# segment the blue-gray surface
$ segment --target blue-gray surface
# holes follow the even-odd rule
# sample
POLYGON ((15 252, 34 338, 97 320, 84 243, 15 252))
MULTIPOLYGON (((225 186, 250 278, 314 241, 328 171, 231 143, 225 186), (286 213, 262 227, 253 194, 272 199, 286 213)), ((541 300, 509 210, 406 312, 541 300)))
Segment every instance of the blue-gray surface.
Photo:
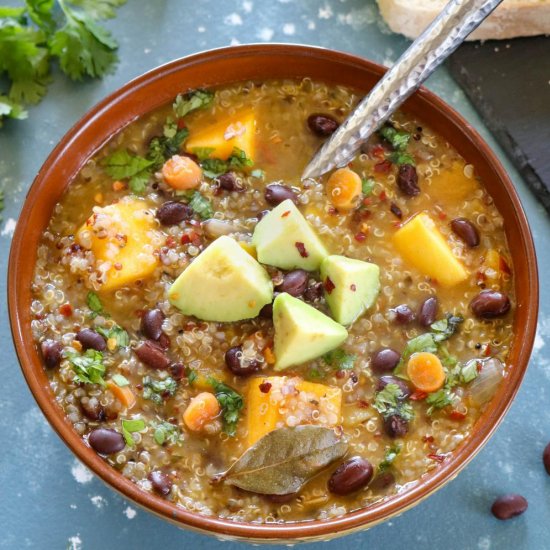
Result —
MULTIPOLYGON (((29 121, 8 123, 0 133, 0 186, 6 190, 6 209, 0 229, 1 294, 5 296, 7 258, 11 235, 28 185, 56 142, 87 109, 126 81, 166 61, 201 50, 233 44, 268 41, 307 43, 347 51, 390 65, 407 45, 407 40, 391 34, 380 20, 373 0, 197 0, 193 2, 130 0, 110 26, 121 42, 119 70, 104 80, 73 84, 62 77, 56 78, 44 103, 31 110, 29 121)), ((547 405, 550 382, 550 289, 543 284, 539 329, 530 368, 512 409, 491 441, 458 478, 413 510, 368 531, 325 544, 324 548, 423 549, 444 548, 448 550, 530 549, 535 550, 550 548, 547 527, 550 516, 550 478, 541 466, 541 451, 550 437, 550 410, 547 405), (505 523, 495 520, 488 511, 493 499, 502 492, 521 492, 529 501, 529 510, 521 517, 505 523)), ((182 531, 143 511, 121 498, 79 464, 46 423, 26 386, 18 366, 7 325, 6 303, 2 300, 1 362, 0 433, 2 452, 0 459, 0 548, 75 549, 171 549, 192 547, 212 550, 221 548, 222 543, 210 538, 182 531)), ((513 178, 533 229, 543 278, 550 270, 550 220, 497 146, 462 93, 443 68, 430 79, 429 87, 462 113, 479 130, 498 153, 513 178)), ((225 550, 243 545, 225 542, 225 550)))

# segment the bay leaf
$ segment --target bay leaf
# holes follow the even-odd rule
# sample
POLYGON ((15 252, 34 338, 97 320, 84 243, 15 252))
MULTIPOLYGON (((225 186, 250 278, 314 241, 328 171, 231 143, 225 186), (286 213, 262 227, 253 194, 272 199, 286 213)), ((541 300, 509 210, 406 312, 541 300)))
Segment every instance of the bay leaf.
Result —
POLYGON ((282 495, 296 492, 310 479, 330 464, 345 455, 348 446, 346 442, 337 436, 334 430, 319 426, 306 425, 294 427, 283 427, 270 432, 252 446, 225 472, 216 477, 217 481, 223 481, 247 491, 263 494, 282 495))

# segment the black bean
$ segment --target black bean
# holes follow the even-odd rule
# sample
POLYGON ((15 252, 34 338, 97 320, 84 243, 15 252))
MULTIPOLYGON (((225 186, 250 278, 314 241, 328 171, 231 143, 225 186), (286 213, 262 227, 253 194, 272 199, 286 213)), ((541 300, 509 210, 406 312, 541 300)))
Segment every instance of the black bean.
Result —
POLYGON ((313 114, 308 117, 307 122, 310 129, 313 133, 321 137, 325 137, 330 135, 335 132, 339 125, 338 121, 332 117, 328 115, 322 114, 313 114))
POLYGON ((384 427, 386 432, 389 437, 396 438, 402 437, 406 435, 408 431, 409 425, 408 421, 404 419, 398 415, 391 415, 384 420, 384 427))
POLYGON ((296 193, 292 189, 287 186, 280 184, 271 184, 266 187, 264 192, 265 200, 271 205, 276 206, 282 202, 288 199, 292 200, 296 204, 298 203, 298 199, 296 193))
POLYGON ((244 357, 242 351, 242 346, 236 346, 227 350, 225 354, 225 361, 228 368, 237 376, 246 376, 251 374, 258 370, 261 366, 260 362, 255 359, 249 359, 244 357))
POLYGON ((415 319, 415 314, 409 306, 405 304, 401 304, 394 308, 393 310, 395 314, 395 321, 400 324, 407 324, 411 322, 415 319))
POLYGON ((228 172, 217 177, 220 188, 221 188, 227 191, 237 191, 239 192, 244 191, 244 187, 240 184, 236 176, 233 172, 228 172))
POLYGON ((262 307, 262 308, 259 313, 259 316, 266 319, 272 319, 273 317, 273 303, 269 303, 262 307))
POLYGON ((370 462, 363 458, 356 456, 341 464, 334 472, 329 479, 328 483, 328 487, 331 492, 338 495, 347 495, 367 486, 373 475, 373 468, 370 462))
POLYGON ((550 474, 550 443, 548 443, 545 448, 543 452, 543 463, 546 471, 549 476, 550 474))
POLYGON ((135 350, 135 353, 142 362, 148 366, 155 369, 167 369, 170 364, 170 360, 160 346, 156 343, 150 340, 142 342, 135 350))
POLYGON ((398 352, 390 348, 381 348, 371 357, 371 368, 375 373, 380 374, 392 371, 396 367, 400 360, 401 356, 398 352))
POLYGON ((171 375, 174 380, 178 381, 183 379, 185 375, 185 366, 181 363, 172 363, 169 367, 168 369, 171 375))
POLYGON ((490 319, 504 315, 508 312, 511 306, 509 298, 506 294, 493 290, 484 290, 474 297, 470 303, 470 307, 475 315, 479 318, 486 319, 490 319))
POLYGON ((324 291, 324 287, 322 282, 317 282, 307 288, 304 293, 304 299, 308 302, 315 302, 321 299, 324 291))
POLYGON ((384 375, 379 378, 376 384, 376 391, 380 391, 384 389, 387 385, 392 384, 397 385, 401 391, 401 395, 398 400, 404 400, 408 398, 411 394, 411 390, 407 384, 403 379, 390 375, 384 375))
POLYGON ((429 297, 421 304, 418 315, 418 320, 421 325, 425 327, 428 327, 435 322, 437 314, 438 308, 438 301, 436 297, 433 296, 429 297))
POLYGON ((169 476, 163 472, 159 470, 154 470, 149 473, 148 478, 151 483, 153 488, 158 494, 162 496, 166 496, 171 492, 172 482, 169 476))
POLYGON ((91 349, 98 351, 104 351, 106 348, 106 342, 104 338, 99 333, 94 330, 86 328, 81 330, 77 333, 75 338, 82 346, 84 350, 91 349))
POLYGON ((101 421, 105 420, 106 416, 105 410, 104 408, 96 397, 89 397, 85 396, 80 399, 80 404, 83 414, 89 419, 93 421, 101 421))
POLYGON ((500 520, 507 520, 524 513, 528 507, 528 502, 524 497, 518 494, 507 494, 497 498, 494 502, 491 508, 491 511, 496 518, 500 520))
POLYGON ((165 317, 163 313, 160 309, 152 309, 146 311, 141 318, 141 331, 147 338, 156 341, 158 341, 162 333, 162 325, 165 317))
POLYGON ((88 438, 88 441, 90 445, 96 452, 105 455, 115 454, 125 448, 125 442, 123 436, 115 430, 106 428, 97 428, 92 430, 88 438))
POLYGON ((417 172, 415 167, 409 164, 402 164, 399 168, 397 179, 397 183, 399 188, 405 195, 410 196, 415 196, 420 193, 420 189, 418 186, 418 179, 417 172))
POLYGON ((302 296, 307 287, 309 275, 305 270, 299 269, 288 272, 284 275, 282 283, 276 287, 279 292, 285 292, 295 297, 302 296))
POLYGON ((466 218, 456 218, 451 221, 450 225, 452 230, 458 237, 464 241, 467 246, 472 248, 478 246, 480 242, 479 234, 477 229, 475 225, 466 218))
POLYGON ((391 486, 395 484, 395 476, 390 472, 382 472, 375 476, 369 485, 369 489, 376 491, 383 491, 387 489, 391 486))
POLYGON ((398 219, 402 219, 403 215, 402 211, 396 203, 392 201, 390 205, 390 210, 398 219))
POLYGON ((62 356, 62 344, 56 340, 46 339, 41 344, 41 350, 46 368, 52 369, 56 367, 60 364, 62 356))
POLYGON ((156 216, 162 225, 169 226, 178 224, 185 220, 191 219, 193 215, 193 209, 184 203, 175 201, 169 201, 162 204, 157 211, 156 216))

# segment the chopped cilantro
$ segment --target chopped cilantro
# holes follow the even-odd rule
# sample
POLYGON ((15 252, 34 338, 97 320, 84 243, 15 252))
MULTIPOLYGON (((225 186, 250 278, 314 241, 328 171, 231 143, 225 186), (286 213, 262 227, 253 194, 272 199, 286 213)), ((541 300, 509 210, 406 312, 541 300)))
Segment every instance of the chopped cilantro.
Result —
POLYGON ((100 314, 103 314, 103 305, 98 295, 95 292, 91 291, 87 293, 86 302, 89 308, 92 312, 92 318, 100 314))
POLYGON ((149 400, 158 405, 162 404, 164 399, 173 396, 177 389, 177 382, 169 376, 162 380, 156 380, 147 375, 144 376, 142 381, 143 389, 143 398, 149 400))
POLYGON ((68 360, 75 374, 74 381, 84 383, 105 385, 104 376, 106 369, 103 363, 103 353, 92 349, 88 349, 82 354, 70 350, 65 352, 65 356, 68 360))
POLYGON ((326 364, 336 370, 349 370, 353 369, 355 360, 358 359, 356 355, 347 353, 346 351, 341 348, 339 348, 329 352, 323 356, 323 359, 326 364))
POLYGON ((435 322, 430 326, 433 335, 434 341, 439 342, 449 339, 457 330, 459 326, 464 320, 461 316, 448 313, 445 319, 442 319, 435 322))
POLYGON ((129 382, 127 378, 120 374, 116 374, 111 377, 111 378, 115 383, 118 387, 125 387, 129 385, 129 382))
POLYGON ((396 445, 386 448, 385 455, 383 461, 379 463, 378 468, 379 472, 384 472, 390 468, 397 457, 401 450, 401 445, 396 445))
POLYGON ((411 137, 411 134, 396 129, 390 125, 386 125, 380 129, 379 134, 389 143, 390 143, 394 150, 399 151, 404 151, 406 148, 411 137))
POLYGON ((204 175, 212 179, 230 170, 240 170, 254 165, 253 161, 247 157, 244 151, 235 147, 230 157, 226 161, 215 158, 209 158, 209 156, 213 150, 209 148, 199 148, 192 150, 199 158, 204 175))
POLYGON ((414 166, 416 165, 414 158, 408 153, 399 151, 395 151, 388 156, 389 160, 394 164, 398 165, 398 166, 406 164, 414 166))
POLYGON ((251 171, 250 175, 255 178, 264 180, 263 179, 265 178, 265 171, 260 169, 256 169, 252 171, 251 171))
POLYGON ((242 150, 236 147, 234 147, 231 155, 228 159, 229 168, 234 169, 242 169, 253 166, 253 161, 247 157, 245 151, 242 150))
POLYGON ((456 394, 452 390, 450 386, 446 384, 443 388, 433 393, 429 394, 426 399, 426 403, 431 406, 427 410, 427 414, 431 415, 435 409, 439 409, 443 408, 452 404, 456 398, 456 394))
POLYGON ((189 368, 186 369, 186 374, 189 384, 192 385, 197 378, 198 375, 197 374, 196 370, 189 368))
POLYGON ((472 381, 477 377, 479 373, 478 368, 479 364, 480 364, 478 360, 474 359, 469 361, 462 367, 461 372, 461 381, 464 383, 468 383, 472 381))
POLYGON ((102 163, 108 175, 116 180, 123 179, 128 179, 130 188, 134 193, 139 194, 144 192, 151 176, 151 171, 154 161, 137 155, 132 155, 126 150, 118 150, 103 160, 102 163))
POLYGON ((131 447, 135 446, 135 441, 131 434, 135 432, 140 432, 146 429, 146 423, 141 419, 136 419, 132 420, 124 419, 121 421, 122 429, 122 433, 127 445, 131 447))
POLYGON ((189 132, 187 128, 179 128, 176 122, 168 119, 164 127, 162 136, 153 138, 150 143, 147 158, 152 162, 155 169, 160 168, 166 160, 180 152, 183 142, 187 139, 189 132))
POLYGON ((208 159, 210 159, 210 155, 215 151, 215 148, 209 147, 197 147, 199 148, 194 148, 192 149, 192 153, 198 158, 199 162, 202 162, 208 159))
POLYGON ((128 333, 121 327, 117 325, 114 325, 108 329, 104 327, 96 327, 95 330, 108 340, 109 339, 113 338, 116 342, 117 347, 126 347, 130 344, 130 339, 128 333))
POLYGON ((211 105, 214 99, 214 93, 207 90, 197 89, 199 90, 192 91, 185 94, 179 94, 176 99, 173 105, 173 109, 176 116, 180 118, 185 116, 193 111, 206 108, 211 105))
POLYGON ((181 432, 177 426, 168 422, 163 421, 163 422, 152 424, 154 431, 153 435, 155 442, 159 445, 169 444, 173 445, 177 443, 181 438, 181 432))
POLYGON ((373 406, 384 418, 388 418, 390 416, 397 415, 408 421, 410 421, 414 416, 414 412, 410 403, 403 401, 403 395, 402 391, 397 384, 389 383, 383 389, 376 394, 373 406))
POLYGON ((236 428, 241 409, 243 408, 244 404, 242 396, 234 390, 228 386, 212 377, 207 380, 214 390, 217 399, 222 409, 222 414, 224 421, 224 431, 230 436, 234 436, 236 433, 236 428))
POLYGON ((375 180, 372 178, 363 178, 362 181, 362 193, 367 197, 371 195, 374 189, 375 184, 375 180))
POLYGON ((189 200, 189 205, 193 210, 198 215, 203 219, 210 219, 213 215, 213 209, 210 200, 205 197, 197 190, 192 196, 190 202, 189 200))

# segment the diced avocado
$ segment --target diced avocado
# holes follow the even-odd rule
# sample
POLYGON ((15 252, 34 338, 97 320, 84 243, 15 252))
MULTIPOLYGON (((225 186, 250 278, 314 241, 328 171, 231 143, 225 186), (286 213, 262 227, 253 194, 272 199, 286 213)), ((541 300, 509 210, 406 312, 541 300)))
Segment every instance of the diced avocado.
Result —
POLYGON ((276 359, 274 370, 280 371, 292 366, 299 365, 316 358, 336 348, 345 341, 348 335, 346 329, 313 307, 287 293, 281 293, 276 297, 273 307, 273 320, 275 332, 274 341, 274 351, 276 359))
POLYGON ((273 298, 273 284, 266 270, 233 239, 227 236, 222 236, 217 239, 204 250, 179 276, 169 289, 168 296, 171 303, 185 314, 194 316, 204 321, 232 322, 256 317, 263 306, 271 302, 273 298))
POLYGON ((324 259, 320 269, 321 279, 324 284, 325 298, 335 320, 344 325, 349 325, 374 304, 380 290, 379 267, 375 264, 336 255, 332 255, 324 259))
POLYGON ((246 111, 199 129, 195 131, 193 127, 190 128, 190 134, 185 144, 186 151, 192 153, 198 149, 212 149, 209 157, 225 160, 230 156, 235 148, 244 151, 247 157, 253 160, 255 156, 255 128, 256 124, 254 111, 246 111))
POLYGON ((258 222, 253 235, 252 242, 256 247, 258 260, 262 263, 289 270, 299 268, 309 271, 314 271, 318 269, 322 261, 329 253, 311 226, 291 200, 287 199, 281 203, 258 222))

